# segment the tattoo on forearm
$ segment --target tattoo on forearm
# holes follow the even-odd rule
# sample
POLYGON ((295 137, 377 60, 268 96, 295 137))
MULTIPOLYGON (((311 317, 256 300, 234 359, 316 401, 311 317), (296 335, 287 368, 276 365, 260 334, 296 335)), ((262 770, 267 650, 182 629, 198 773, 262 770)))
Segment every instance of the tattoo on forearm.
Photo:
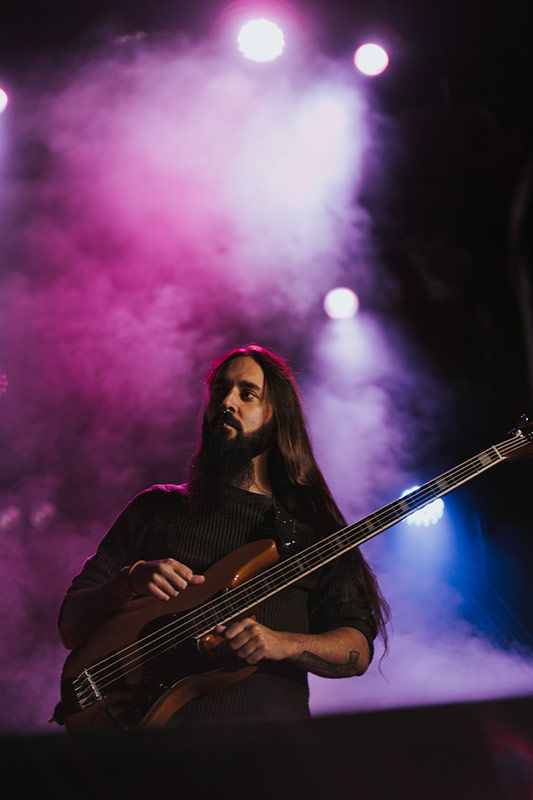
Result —
POLYGON ((322 677, 346 677, 356 675, 361 671, 359 661, 360 654, 356 651, 351 651, 347 662, 340 664, 328 661, 309 652, 305 651, 294 659, 294 663, 322 677))

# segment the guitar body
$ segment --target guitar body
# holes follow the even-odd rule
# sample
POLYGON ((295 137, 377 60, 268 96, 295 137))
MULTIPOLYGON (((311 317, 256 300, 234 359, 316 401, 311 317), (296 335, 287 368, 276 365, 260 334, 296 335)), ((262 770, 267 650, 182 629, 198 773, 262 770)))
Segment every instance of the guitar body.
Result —
POLYGON ((230 553, 207 570, 204 584, 189 587, 175 598, 165 602, 153 597, 138 597, 125 603, 113 616, 97 627, 85 643, 71 652, 64 665, 61 680, 61 714, 68 732, 115 728, 124 729, 163 726, 179 708, 192 699, 240 681, 252 674, 258 668, 235 657, 224 638, 209 632, 201 636, 176 636, 170 647, 164 634, 170 625, 179 627, 180 617, 188 621, 196 616, 201 619, 201 606, 258 574, 280 560, 274 540, 261 540, 252 542, 230 553))

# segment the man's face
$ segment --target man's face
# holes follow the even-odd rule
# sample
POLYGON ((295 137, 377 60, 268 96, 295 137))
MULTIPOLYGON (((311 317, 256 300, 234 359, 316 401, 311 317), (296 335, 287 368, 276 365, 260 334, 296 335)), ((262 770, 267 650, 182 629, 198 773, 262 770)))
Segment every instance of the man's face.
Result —
POLYGON ((254 458, 268 451, 274 434, 273 409, 268 401, 263 370, 252 357, 242 356, 231 360, 219 370, 215 378, 205 415, 201 446, 191 465, 190 472, 191 492, 201 501, 215 506, 224 496, 228 486, 232 485, 247 489, 252 485, 254 478, 254 458))
POLYGON ((219 434, 223 431, 228 440, 236 438, 239 433, 249 434, 258 430, 272 418, 272 408, 267 399, 264 373, 260 365, 248 355, 232 359, 220 369, 215 378, 206 412, 207 424, 219 434))

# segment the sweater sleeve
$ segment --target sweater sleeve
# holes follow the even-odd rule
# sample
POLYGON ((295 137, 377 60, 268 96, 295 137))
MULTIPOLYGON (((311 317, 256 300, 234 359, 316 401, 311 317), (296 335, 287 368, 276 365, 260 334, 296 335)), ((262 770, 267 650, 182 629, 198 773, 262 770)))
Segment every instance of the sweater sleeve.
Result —
POLYGON ((341 627, 352 627, 363 633, 368 641, 371 660, 373 656, 373 642, 377 634, 377 628, 365 590, 357 581, 357 566, 354 554, 350 552, 329 563, 321 570, 315 591, 310 595, 309 603, 310 629, 312 633, 321 633, 341 627))
POLYGON ((70 595, 78 590, 98 587, 113 578, 121 568, 138 560, 146 529, 154 515, 160 495, 165 488, 156 485, 141 492, 128 503, 118 516, 100 543, 95 553, 85 561, 80 572, 75 576, 67 590, 60 607, 58 617, 60 622, 65 603, 70 595))

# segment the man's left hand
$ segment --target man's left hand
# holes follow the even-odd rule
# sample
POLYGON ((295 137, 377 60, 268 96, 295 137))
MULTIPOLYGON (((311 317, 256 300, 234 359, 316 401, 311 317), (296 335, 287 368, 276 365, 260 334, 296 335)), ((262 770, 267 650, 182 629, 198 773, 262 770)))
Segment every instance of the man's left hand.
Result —
POLYGON ((294 648, 291 635, 287 633, 272 630, 250 618, 246 618, 227 626, 221 625, 216 626, 216 633, 223 636, 228 641, 231 648, 238 657, 250 664, 258 664, 263 658, 277 661, 285 659, 293 655, 294 648))

